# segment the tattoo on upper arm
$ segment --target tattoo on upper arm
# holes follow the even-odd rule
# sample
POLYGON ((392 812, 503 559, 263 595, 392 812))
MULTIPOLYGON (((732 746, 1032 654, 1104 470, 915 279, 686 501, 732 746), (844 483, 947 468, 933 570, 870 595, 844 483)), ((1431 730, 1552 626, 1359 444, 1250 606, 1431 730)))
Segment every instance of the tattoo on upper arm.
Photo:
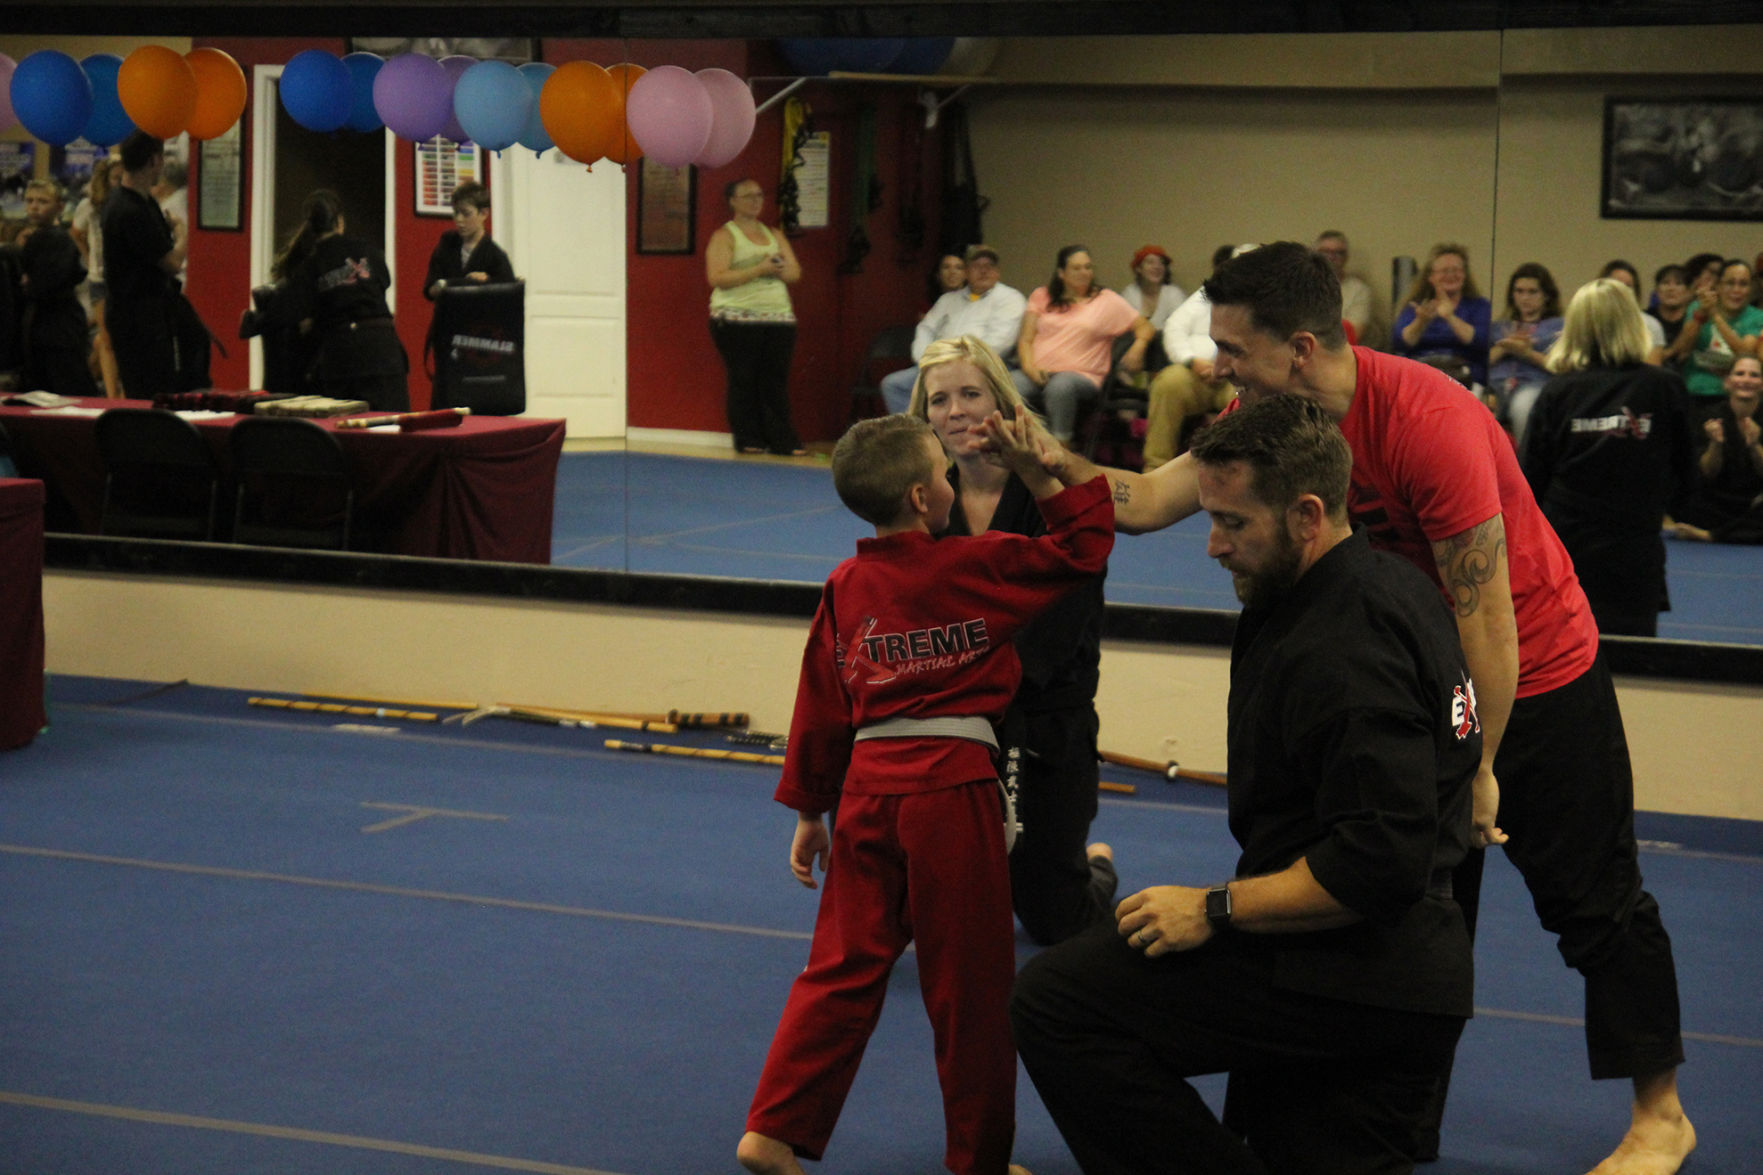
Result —
POLYGON ((1113 501, 1117 508, 1129 504, 1131 494, 1128 484, 1123 480, 1111 479, 1113 488, 1113 501))
POLYGON ((1504 554, 1505 541, 1502 517, 1497 515, 1474 528, 1432 544, 1441 581, 1452 601, 1457 616, 1466 617, 1474 614, 1481 605, 1484 586, 1494 579, 1504 554))

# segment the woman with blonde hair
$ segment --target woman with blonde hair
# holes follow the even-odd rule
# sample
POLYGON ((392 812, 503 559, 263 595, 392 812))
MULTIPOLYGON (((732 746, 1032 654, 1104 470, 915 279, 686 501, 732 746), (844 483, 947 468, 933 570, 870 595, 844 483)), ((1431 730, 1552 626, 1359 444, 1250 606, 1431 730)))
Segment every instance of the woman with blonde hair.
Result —
POLYGON ((1691 486, 1694 459, 1687 388, 1678 373, 1647 364, 1651 342, 1632 292, 1621 281, 1602 277, 1579 288, 1570 303, 1548 365, 1557 374, 1539 392, 1521 452, 1521 464, 1538 502, 1569 553, 1601 633, 1656 636, 1658 612, 1666 608, 1665 551, 1660 529, 1670 504, 1691 486))
POLYGON ((1435 245, 1419 271, 1393 327, 1391 351, 1441 368, 1467 386, 1486 385, 1491 321, 1491 303, 1482 295, 1469 269, 1467 249, 1463 245, 1448 242, 1435 245))
MULTIPOLYGON (((1097 809, 1098 777, 1096 694, 1103 607, 1103 572, 1074 590, 1017 635, 1015 645, 1022 664, 1022 681, 999 734, 1006 764, 1015 763, 1005 783, 1014 788, 1022 834, 1010 857, 1014 909, 1029 937, 1045 946, 1069 938, 1110 912, 1117 881, 1109 845, 1085 843, 1097 809)), ((995 412, 1012 420, 1031 414, 1003 362, 992 348, 972 335, 932 343, 922 355, 908 413, 927 420, 952 459, 948 477, 956 492, 946 535, 967 535, 991 530, 1035 536, 1046 533, 1045 523, 1027 487, 996 460, 978 426, 995 412)))

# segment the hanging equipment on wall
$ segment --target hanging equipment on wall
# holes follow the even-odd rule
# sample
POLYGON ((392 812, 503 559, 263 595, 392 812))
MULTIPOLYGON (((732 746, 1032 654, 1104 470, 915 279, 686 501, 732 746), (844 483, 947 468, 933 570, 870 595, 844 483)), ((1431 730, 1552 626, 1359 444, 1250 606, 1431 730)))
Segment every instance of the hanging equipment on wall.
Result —
POLYGON ((941 245, 944 253, 963 254, 967 246, 984 241, 983 216, 989 201, 978 192, 968 132, 968 123, 965 109, 957 104, 949 111, 946 122, 947 130, 944 141, 944 211, 941 233, 941 245))
POLYGON ((880 205, 880 182, 875 170, 876 130, 876 114, 873 106, 865 105, 859 113, 850 202, 850 228, 847 236, 845 257, 838 267, 838 272, 848 274, 861 272, 863 260, 872 249, 866 226, 869 215, 880 205))
POLYGON ((777 197, 780 227, 787 235, 799 232, 800 194, 795 172, 805 164, 800 153, 810 134, 811 108, 799 99, 791 98, 785 102, 782 141, 782 162, 777 197))

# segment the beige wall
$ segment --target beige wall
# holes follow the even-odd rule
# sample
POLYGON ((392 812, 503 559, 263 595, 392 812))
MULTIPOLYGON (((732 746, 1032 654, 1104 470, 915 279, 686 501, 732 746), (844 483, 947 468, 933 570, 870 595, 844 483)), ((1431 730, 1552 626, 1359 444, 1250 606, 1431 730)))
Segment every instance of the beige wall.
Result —
MULTIPOLYGON (((619 711, 747 710, 758 729, 787 730, 807 621, 386 591, 345 591, 50 571, 43 583, 50 672, 278 691, 509 702, 619 711)), ((1755 736, 1763 689, 1624 680, 1618 685, 1637 771, 1637 806, 1651 810, 1763 820, 1755 736)), ((1228 656, 1225 650, 1108 641, 1104 648, 1100 697, 1103 748, 1206 770, 1223 769, 1228 656)))

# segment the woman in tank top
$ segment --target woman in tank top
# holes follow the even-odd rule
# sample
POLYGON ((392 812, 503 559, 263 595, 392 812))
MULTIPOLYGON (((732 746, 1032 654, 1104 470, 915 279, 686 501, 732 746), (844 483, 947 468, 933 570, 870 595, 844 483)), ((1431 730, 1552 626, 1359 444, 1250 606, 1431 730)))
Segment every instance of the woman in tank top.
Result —
POLYGON ((711 286, 710 331, 727 370, 727 413, 736 450, 745 454, 803 455, 805 451, 791 421, 787 380, 797 327, 787 287, 800 279, 801 269, 786 237, 759 221, 765 197, 762 187, 750 177, 729 183, 724 190, 733 218, 711 235, 706 254, 706 275, 711 286))

